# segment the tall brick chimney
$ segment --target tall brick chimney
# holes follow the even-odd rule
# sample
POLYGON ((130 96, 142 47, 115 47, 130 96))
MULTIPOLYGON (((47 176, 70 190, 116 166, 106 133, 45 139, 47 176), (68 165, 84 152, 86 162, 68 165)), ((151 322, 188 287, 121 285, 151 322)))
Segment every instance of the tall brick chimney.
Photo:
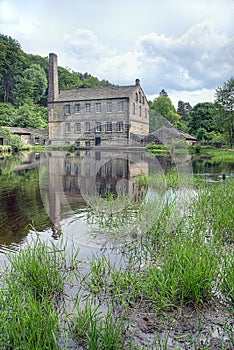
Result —
POLYGON ((58 86, 58 72, 57 65, 58 67, 57 60, 57 55, 53 53, 50 53, 49 56, 49 73, 48 92, 48 102, 52 102, 58 98, 59 91, 58 86))

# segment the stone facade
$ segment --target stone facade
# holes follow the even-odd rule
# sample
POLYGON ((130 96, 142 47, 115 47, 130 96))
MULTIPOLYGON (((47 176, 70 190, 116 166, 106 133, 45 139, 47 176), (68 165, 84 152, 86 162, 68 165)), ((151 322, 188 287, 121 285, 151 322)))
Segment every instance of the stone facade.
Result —
POLYGON ((116 145, 127 146, 135 143, 130 135, 137 133, 143 136, 149 133, 149 106, 145 95, 140 85, 139 79, 136 79, 135 85, 129 86, 112 86, 100 88, 82 88, 75 90, 70 90, 58 91, 57 55, 50 53, 49 58, 50 65, 49 78, 48 105, 49 143, 56 146, 67 144, 75 144, 77 148, 99 146, 112 146, 116 145))

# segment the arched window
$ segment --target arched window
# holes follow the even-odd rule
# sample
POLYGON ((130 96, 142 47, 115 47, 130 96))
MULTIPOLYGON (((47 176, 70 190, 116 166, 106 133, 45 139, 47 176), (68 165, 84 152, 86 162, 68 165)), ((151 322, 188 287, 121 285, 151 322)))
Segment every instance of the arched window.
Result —
POLYGON ((138 100, 138 93, 136 91, 135 98, 137 102, 138 100))

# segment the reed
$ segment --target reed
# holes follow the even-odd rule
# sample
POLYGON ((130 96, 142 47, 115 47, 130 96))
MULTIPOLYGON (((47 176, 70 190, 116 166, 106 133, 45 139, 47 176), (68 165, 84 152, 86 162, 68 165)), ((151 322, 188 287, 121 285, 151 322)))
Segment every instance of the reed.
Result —
POLYGON ((125 327, 123 319, 116 319, 110 307, 105 315, 100 310, 100 306, 95 304, 91 299, 87 299, 85 304, 81 305, 79 300, 77 301, 75 316, 71 324, 72 336, 79 346, 81 346, 86 349, 91 350, 101 349, 106 350, 120 350, 124 349, 129 350, 138 349, 130 342, 125 340, 125 327))

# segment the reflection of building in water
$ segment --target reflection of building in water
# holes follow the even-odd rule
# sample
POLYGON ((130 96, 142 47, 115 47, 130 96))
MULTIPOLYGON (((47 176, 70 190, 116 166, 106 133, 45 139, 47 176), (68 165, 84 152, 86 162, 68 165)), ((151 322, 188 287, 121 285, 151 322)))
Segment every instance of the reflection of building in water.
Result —
POLYGON ((111 192, 115 196, 119 193, 123 193, 134 201, 141 198, 145 195, 145 189, 139 187, 136 180, 140 175, 148 175, 148 164, 144 153, 126 153, 97 151, 78 151, 76 154, 66 155, 54 152, 47 155, 48 173, 48 187, 43 186, 49 200, 49 205, 50 217, 54 224, 59 227, 59 223, 61 219, 61 212, 65 215, 72 209, 86 205, 85 198, 88 196, 100 196, 104 197, 111 192))

